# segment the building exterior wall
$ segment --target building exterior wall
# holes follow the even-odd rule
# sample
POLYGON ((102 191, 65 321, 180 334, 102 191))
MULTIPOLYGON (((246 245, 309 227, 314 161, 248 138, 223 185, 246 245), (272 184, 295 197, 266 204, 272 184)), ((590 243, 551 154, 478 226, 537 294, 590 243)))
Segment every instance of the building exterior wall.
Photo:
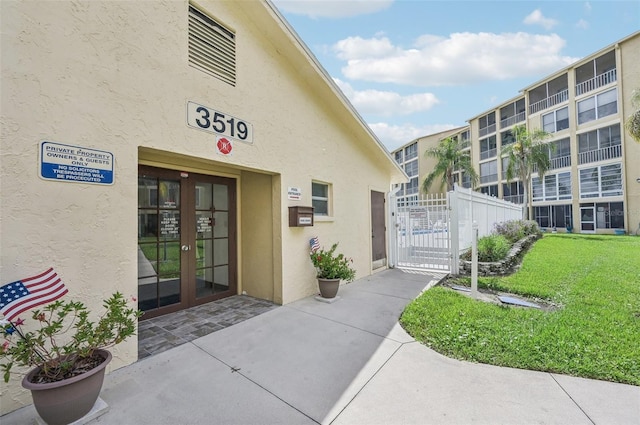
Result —
MULTIPOLYGON (((288 28, 268 2, 200 1, 198 6, 236 33, 236 83, 234 87, 188 65, 188 4, 185 0, 152 5, 146 2, 2 2, 2 198, 0 216, 2 284, 17 280, 54 266, 70 291, 67 297, 77 299, 98 311, 104 298, 118 290, 130 298, 137 295, 138 164, 236 179, 238 205, 238 292, 285 304, 316 292, 315 273, 308 258, 309 238, 317 235, 324 246, 339 242, 341 251, 353 258, 358 278, 372 273, 370 190, 388 192, 392 183, 405 181, 403 173, 288 28), (110 185, 45 180, 39 177, 38 150, 42 140, 110 152, 114 158, 114 183, 110 185), (187 126, 186 108, 189 100, 253 124, 253 144, 234 142, 232 156, 216 154, 215 135, 187 126), (288 227, 288 206, 311 205, 311 181, 329 182, 332 189, 330 217, 318 217, 314 227, 288 227), (288 199, 289 187, 300 188, 301 200, 288 199)), ((15 381, 1 389, 2 414, 31 401, 15 381)), ((137 360, 137 341, 135 337, 113 348, 112 370, 137 360)))
MULTIPOLYGON (((618 227, 598 228, 596 216, 595 233, 611 233, 618 232, 635 233, 640 226, 640 174, 637 166, 640 162, 640 145, 624 129, 625 119, 635 111, 631 102, 632 90, 640 88, 640 33, 635 33, 613 45, 603 49, 562 70, 556 72, 524 89, 521 94, 468 120, 468 127, 462 127, 460 131, 469 131, 471 142, 471 155, 474 168, 481 178, 476 190, 516 202, 522 202, 522 189, 517 178, 507 181, 500 151, 503 147, 502 134, 518 125, 526 125, 528 130, 543 129, 543 117, 552 112, 566 108, 569 124, 551 132, 547 143, 556 144, 560 141, 568 140, 570 151, 565 158, 556 158, 555 167, 545 174, 551 179, 570 174, 570 199, 538 199, 533 202, 534 212, 548 208, 550 213, 567 211, 565 222, 571 225, 573 232, 592 232, 582 228, 581 207, 592 204, 603 222, 610 220, 609 213, 624 217, 624 226, 618 227), (620 155, 593 161, 580 163, 579 139, 587 133, 610 127, 620 127, 620 155), (594 197, 581 197, 580 170, 611 165, 621 164, 621 194, 600 194, 594 197), (578 104, 588 98, 600 95, 614 88, 617 90, 617 112, 578 125, 578 104), (607 73, 601 69, 597 71, 595 86, 578 94, 576 72, 582 66, 601 59, 614 52, 612 63, 615 67, 616 76, 614 80, 606 80, 607 73), (539 90, 549 84, 548 97, 544 99, 543 106, 536 106, 540 100, 539 90), (515 115, 512 119, 502 120, 501 111, 513 106, 515 115), (487 154, 488 137, 496 137, 496 147, 493 153, 487 154), (495 171, 497 178, 490 177, 485 170, 491 168, 486 164, 496 161, 495 171), (605 204, 622 204, 622 209, 607 211, 605 204), (515 104, 524 100, 526 113, 515 113, 520 110, 515 104), (495 126, 486 125, 491 122, 490 117, 495 117, 495 126)), ((405 148, 412 143, 427 143, 418 147, 420 185, 436 163, 433 159, 424 157, 424 152, 428 146, 435 146, 444 133, 440 133, 420 138, 401 148, 405 148)), ((554 221, 548 221, 546 227, 552 229, 554 221)), ((545 223, 543 218, 537 214, 538 222, 545 223)), ((558 231, 565 231, 565 225, 558 231)), ((539 176, 534 172, 534 179, 539 176)))

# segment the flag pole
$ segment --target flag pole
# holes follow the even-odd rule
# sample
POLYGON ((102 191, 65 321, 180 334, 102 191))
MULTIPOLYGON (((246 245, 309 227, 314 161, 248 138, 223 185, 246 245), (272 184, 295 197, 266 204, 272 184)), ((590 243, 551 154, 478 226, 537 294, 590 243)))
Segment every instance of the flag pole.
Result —
MULTIPOLYGON (((11 320, 7 320, 12 327, 24 341, 28 341, 24 335, 18 327, 18 325, 15 325, 11 320)), ((33 350, 36 354, 42 361, 42 362, 46 362, 46 359, 42 356, 44 355, 40 354, 38 350, 34 349, 33 350)))

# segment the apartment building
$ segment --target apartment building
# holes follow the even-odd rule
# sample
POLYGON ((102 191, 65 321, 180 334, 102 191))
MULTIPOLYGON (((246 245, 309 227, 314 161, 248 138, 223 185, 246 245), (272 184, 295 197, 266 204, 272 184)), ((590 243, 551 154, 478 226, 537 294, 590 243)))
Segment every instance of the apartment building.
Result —
MULTIPOLYGON (((633 89, 640 89, 640 32, 636 32, 525 88, 515 97, 468 120, 469 127, 461 129, 460 134, 468 134, 474 166, 479 175, 478 191, 519 203, 523 201, 523 186, 518 180, 506 181, 507 159, 500 156, 501 148, 515 141, 512 129, 517 125, 525 125, 529 130, 542 129, 551 134, 548 140, 551 167, 542 177, 533 172, 530 197, 533 207, 533 217, 542 228, 583 233, 635 233, 640 226, 640 145, 625 131, 625 119, 634 112, 631 100, 633 89)), ((434 144, 443 138, 428 138, 434 144)), ((420 182, 429 173, 419 175, 420 182)))

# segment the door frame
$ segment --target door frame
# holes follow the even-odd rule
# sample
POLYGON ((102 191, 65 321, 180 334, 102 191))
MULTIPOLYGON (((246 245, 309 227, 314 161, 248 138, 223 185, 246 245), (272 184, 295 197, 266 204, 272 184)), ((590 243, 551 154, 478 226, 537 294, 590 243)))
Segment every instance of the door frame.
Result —
POLYGON ((194 172, 185 172, 177 170, 147 165, 138 164, 138 177, 145 176, 180 181, 180 231, 179 244, 181 248, 180 265, 180 302, 147 310, 140 320, 148 319, 175 312, 237 294, 238 282, 238 225, 237 221, 238 195, 238 182, 237 178, 194 172), (195 190, 198 176, 206 183, 224 183, 229 187, 228 226, 228 237, 229 241, 228 256, 229 290, 200 298, 196 298, 196 262, 195 255, 196 238, 195 221, 196 211, 195 190), (189 250, 182 250, 183 246, 188 246, 189 250))
POLYGON ((372 271, 387 266, 388 262, 387 247, 386 224, 387 215, 386 214, 386 193, 370 189, 371 235, 371 257, 372 271))

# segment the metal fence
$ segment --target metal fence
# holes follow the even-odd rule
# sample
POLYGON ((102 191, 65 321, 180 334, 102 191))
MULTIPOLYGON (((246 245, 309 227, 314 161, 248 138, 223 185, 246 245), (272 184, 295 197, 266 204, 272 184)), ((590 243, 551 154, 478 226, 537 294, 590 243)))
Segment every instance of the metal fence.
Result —
POLYGON ((462 251, 471 247, 473 221, 478 223, 479 237, 489 234, 493 230, 496 223, 522 218, 522 205, 515 204, 467 189, 455 185, 454 190, 446 194, 430 195, 421 199, 405 203, 401 198, 391 198, 391 218, 394 230, 390 236, 390 264, 397 268, 450 272, 457 275, 459 268, 459 256, 462 251))

